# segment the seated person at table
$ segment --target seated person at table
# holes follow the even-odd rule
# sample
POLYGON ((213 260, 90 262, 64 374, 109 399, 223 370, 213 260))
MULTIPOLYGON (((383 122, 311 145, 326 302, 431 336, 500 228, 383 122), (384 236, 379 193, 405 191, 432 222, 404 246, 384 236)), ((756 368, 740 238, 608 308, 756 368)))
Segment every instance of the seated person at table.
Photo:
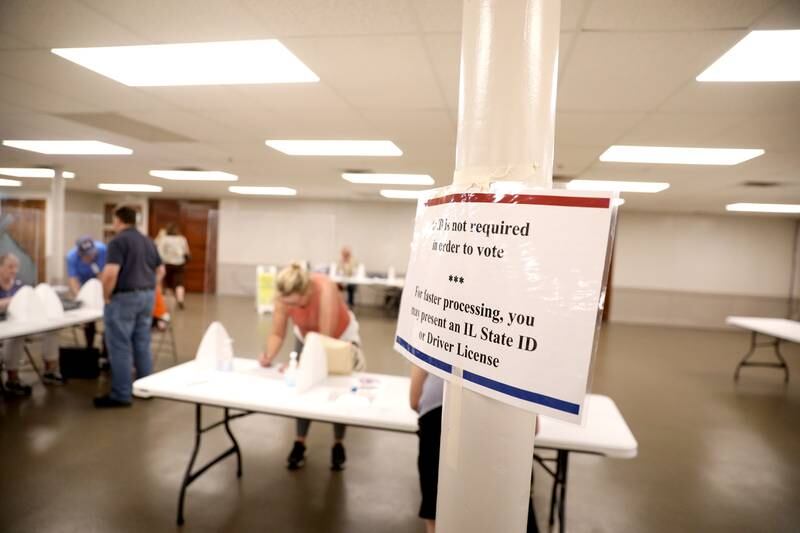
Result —
MULTIPOLYGON (((442 379, 427 372, 420 367, 412 366, 410 392, 409 398, 411 408, 418 412, 419 416, 419 443, 417 463, 422 497, 419 513, 425 524, 426 533, 435 533, 435 525, 438 488, 438 477, 442 423, 442 411, 444 384, 442 379)), ((539 533, 531 497, 529 503, 526 533, 539 533)))
MULTIPOLYGON (((309 274, 300 263, 296 262, 280 271, 276 279, 276 285, 278 292, 273 315, 272 330, 267 340, 266 350, 259 359, 261 366, 269 366, 277 356, 286 335, 289 317, 295 325, 296 342, 295 350, 301 354, 305 335, 310 332, 315 332, 352 343, 357 347, 361 346, 357 322, 354 315, 349 311, 336 284, 323 274, 309 274)), ((303 466, 305 458, 305 441, 311 422, 306 419, 297 419, 297 434, 295 442, 288 458, 288 468, 293 471, 303 466)), ((331 470, 341 470, 346 459, 343 442, 346 426, 342 424, 334 424, 335 443, 332 449, 331 470)), ((355 370, 361 370, 364 365, 360 350, 356 350, 355 370)))
MULTIPOLYGON (((93 240, 91 237, 85 236, 78 239, 74 248, 66 256, 68 283, 73 297, 77 296, 81 288, 88 280, 96 278, 105 266, 106 260, 106 245, 100 241, 93 240)), ((96 322, 88 322, 83 326, 87 347, 93 347, 96 333, 96 322)))
MULTIPOLYGON (((19 376, 19 366, 22 359, 25 339, 21 338, 11 338, 2 341, 3 345, 1 355, 5 361, 5 366, 7 377, 5 384, 6 394, 14 396, 30 396, 32 387, 21 382, 19 376)), ((6 310, 12 298, 24 284, 16 277, 19 270, 19 260, 12 252, 0 256, 0 310, 6 310)), ((51 332, 42 335, 42 352, 45 365, 45 372, 42 377, 44 382, 50 384, 59 384, 65 382, 58 369, 58 362, 59 350, 57 333, 51 332)))

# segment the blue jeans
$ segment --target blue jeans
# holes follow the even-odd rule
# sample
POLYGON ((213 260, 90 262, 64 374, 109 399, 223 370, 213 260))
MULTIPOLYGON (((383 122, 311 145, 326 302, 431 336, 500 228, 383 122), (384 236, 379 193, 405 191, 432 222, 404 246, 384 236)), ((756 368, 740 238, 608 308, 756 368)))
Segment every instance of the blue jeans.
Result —
POLYGON ((112 378, 110 397, 116 401, 130 402, 132 397, 132 369, 135 368, 137 377, 141 378, 150 374, 152 370, 152 358, 150 349, 152 312, 154 304, 154 290, 115 293, 104 309, 105 339, 109 355, 112 378))

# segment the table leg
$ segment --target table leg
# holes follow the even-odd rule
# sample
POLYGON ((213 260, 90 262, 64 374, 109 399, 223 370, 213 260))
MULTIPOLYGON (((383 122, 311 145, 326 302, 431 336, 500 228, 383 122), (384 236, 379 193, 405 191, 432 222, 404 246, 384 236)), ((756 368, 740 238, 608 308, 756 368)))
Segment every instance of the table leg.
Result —
POLYGON ((195 404, 195 438, 194 447, 181 484, 178 503, 177 520, 178 525, 184 525, 184 506, 186 490, 190 484, 214 465, 233 454, 237 456, 237 478, 242 476, 242 460, 239 446, 229 426, 229 422, 234 419, 249 415, 249 411, 231 415, 228 408, 224 408, 224 419, 206 427, 202 427, 202 404, 195 404), (201 444, 202 434, 221 425, 223 426, 232 443, 231 447, 197 470, 193 471, 195 463, 201 444))
POLYGON ((28 359, 30 363, 38 377, 40 382, 44 383, 42 373, 35 361, 35 360, 27 344, 24 344, 23 348, 28 359))
POLYGON ((568 471, 568 456, 569 452, 566 450, 558 450, 558 459, 557 474, 559 479, 560 489, 559 506, 558 510, 559 516, 559 529, 560 533, 564 533, 565 529, 565 518, 566 496, 567 475, 568 471))
POLYGON ((751 337, 751 343, 749 351, 747 352, 737 366, 735 371, 734 378, 735 382, 739 380, 740 372, 741 368, 748 366, 755 367, 760 367, 781 368, 784 372, 784 382, 788 384, 789 378, 789 371, 788 366, 780 351, 780 347, 781 339, 776 338, 770 341, 758 343, 757 338, 758 333, 753 331, 751 337), (749 360, 758 347, 764 347, 767 346, 772 346, 778 362, 750 362, 749 360))

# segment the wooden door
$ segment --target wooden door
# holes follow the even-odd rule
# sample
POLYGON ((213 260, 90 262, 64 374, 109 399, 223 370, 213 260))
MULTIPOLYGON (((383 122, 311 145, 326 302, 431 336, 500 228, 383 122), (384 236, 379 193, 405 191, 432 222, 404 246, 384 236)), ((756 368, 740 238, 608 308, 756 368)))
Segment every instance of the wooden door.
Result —
POLYGON ((180 231, 187 239, 191 254, 191 260, 186 264, 185 276, 186 290, 190 292, 207 292, 212 293, 216 292, 217 219, 218 201, 197 201, 170 199, 150 199, 149 204, 148 230, 151 237, 155 238, 160 230, 170 223, 178 224, 180 231))
POLYGON ((45 249, 46 227, 46 201, 42 199, 29 200, 21 199, 2 199, 0 203, 0 224, 7 225, 4 229, 22 250, 33 262, 36 268, 36 283, 46 281, 46 264, 45 249))

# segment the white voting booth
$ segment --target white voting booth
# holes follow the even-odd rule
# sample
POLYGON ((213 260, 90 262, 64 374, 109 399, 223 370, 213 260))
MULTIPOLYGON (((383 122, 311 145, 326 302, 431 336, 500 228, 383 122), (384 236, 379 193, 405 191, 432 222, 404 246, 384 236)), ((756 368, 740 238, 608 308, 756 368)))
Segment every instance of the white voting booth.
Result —
MULTIPOLYGON (((287 392, 301 394, 324 382, 331 375, 348 375, 352 373, 354 365, 353 350, 351 343, 312 332, 306 335, 295 377, 295 383, 287 386, 287 392)), ((233 348, 234 342, 220 322, 215 321, 207 328, 196 353, 195 360, 199 367, 206 371, 228 372, 233 370, 234 352, 233 348)))

